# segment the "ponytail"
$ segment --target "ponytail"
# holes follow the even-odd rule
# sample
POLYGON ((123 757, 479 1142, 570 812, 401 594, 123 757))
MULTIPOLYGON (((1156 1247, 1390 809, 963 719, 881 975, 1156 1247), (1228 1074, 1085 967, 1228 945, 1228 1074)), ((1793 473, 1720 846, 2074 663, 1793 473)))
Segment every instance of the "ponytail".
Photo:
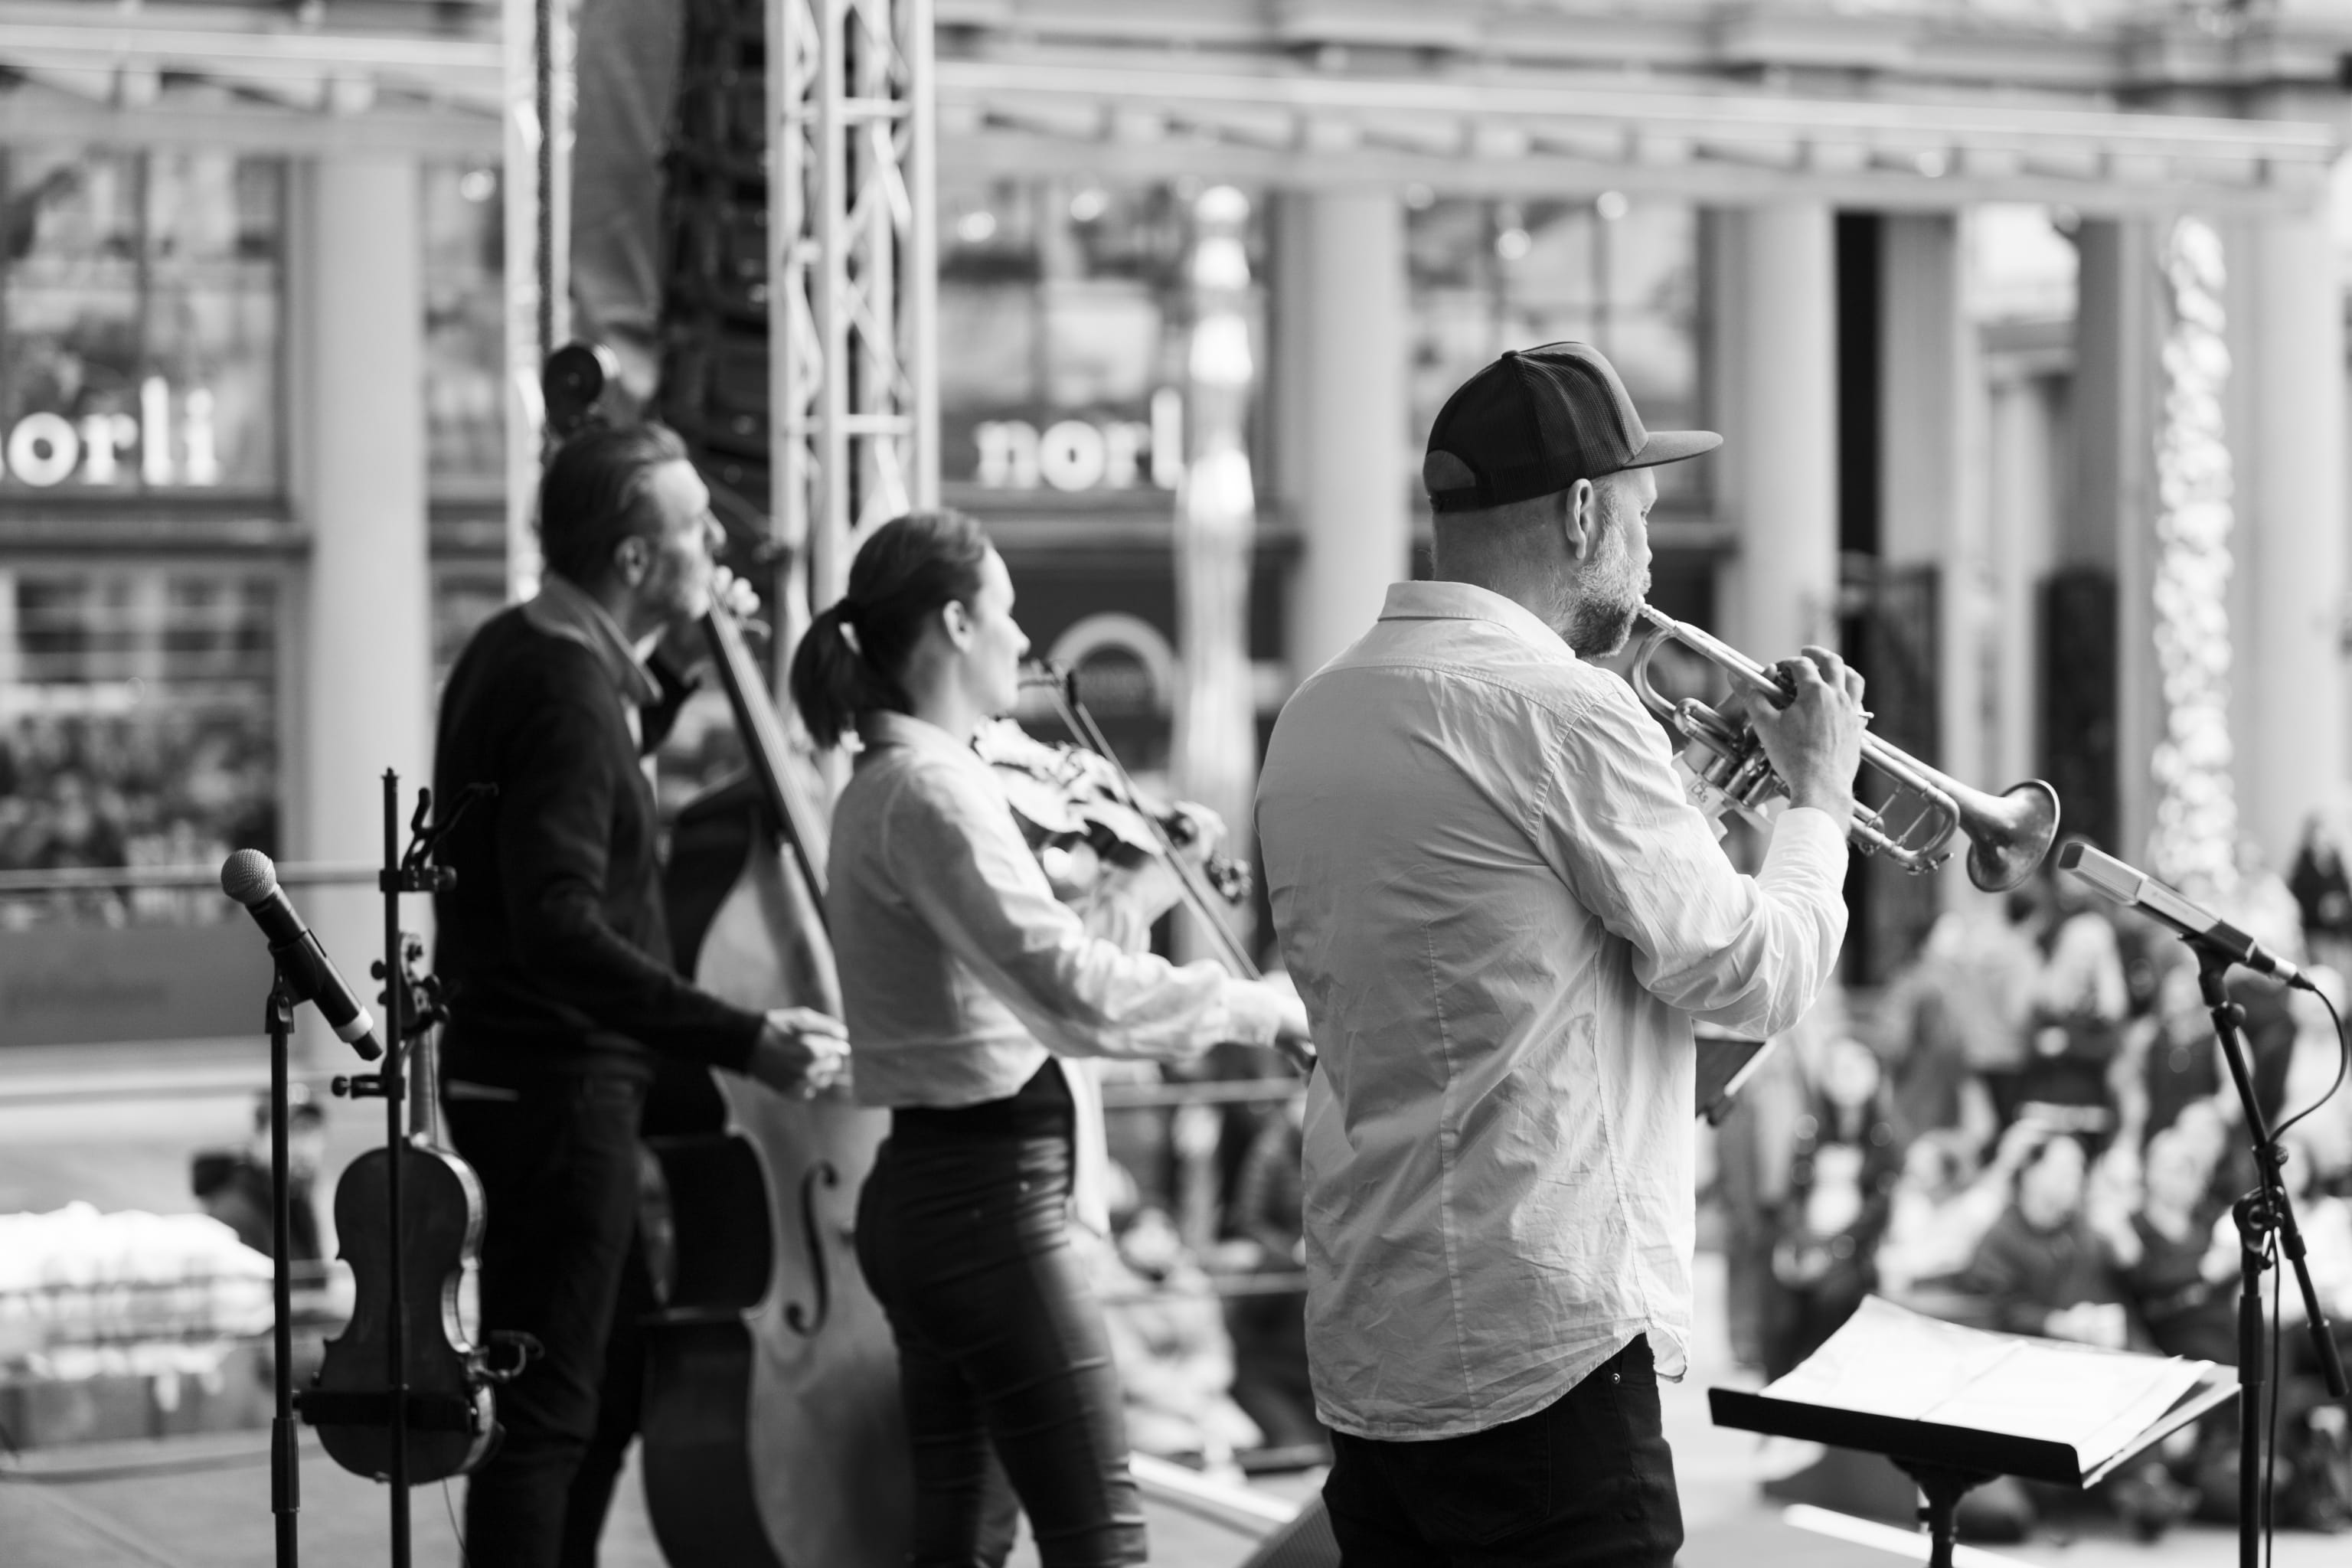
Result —
POLYGON ((977 595, 989 543, 977 521, 959 511, 909 513, 882 525, 862 546, 853 563, 846 595, 815 616, 793 658, 789 684, 793 700, 817 746, 830 749, 852 728, 859 712, 879 709, 908 712, 912 705, 898 679, 927 626, 948 602, 970 604, 977 595))

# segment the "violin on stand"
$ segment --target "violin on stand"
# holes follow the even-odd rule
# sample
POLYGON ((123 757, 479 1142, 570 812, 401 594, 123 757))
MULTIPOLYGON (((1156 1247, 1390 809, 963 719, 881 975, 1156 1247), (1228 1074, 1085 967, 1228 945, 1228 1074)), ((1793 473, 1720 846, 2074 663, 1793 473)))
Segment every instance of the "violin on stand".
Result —
POLYGON ((334 1207, 341 1255, 355 1277, 354 1311, 343 1333, 328 1342, 319 1373, 293 1401, 331 1458, 347 1470, 389 1483, 391 1561, 398 1568, 410 1563, 409 1489, 467 1473, 489 1456, 498 1437, 490 1387, 511 1379, 539 1350, 529 1335, 504 1332, 478 1346, 465 1320, 465 1283, 477 1268, 484 1215, 482 1189, 472 1169, 441 1142, 431 1051, 436 1031, 446 1016, 436 981, 417 972, 424 943, 399 926, 399 898, 444 888, 452 872, 431 864, 432 847, 483 790, 468 789, 443 820, 427 826, 433 795, 420 790, 410 847, 399 854, 398 774, 383 774, 385 958, 373 967, 383 984, 389 1042, 380 1071, 332 1080, 337 1095, 385 1101, 385 1144, 353 1162, 339 1181, 334 1207))

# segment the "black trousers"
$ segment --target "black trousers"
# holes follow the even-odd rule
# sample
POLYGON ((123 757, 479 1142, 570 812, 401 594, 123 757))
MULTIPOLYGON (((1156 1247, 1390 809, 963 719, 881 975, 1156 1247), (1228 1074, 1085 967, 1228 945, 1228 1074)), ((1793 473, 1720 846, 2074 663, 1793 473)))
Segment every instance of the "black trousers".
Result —
POLYGON ((1071 1176, 1071 1109, 1065 1080, 1051 1062, 1013 1098, 950 1111, 899 1110, 860 1196, 856 1242, 862 1269, 890 1321, 898 1353, 915 1489, 911 1568, 994 1568, 1008 1556, 1019 1511, 1026 1511, 1044 1568, 1100 1568, 1145 1561, 1144 1516, 1128 1466, 1121 1398, 1099 1308, 1066 1236, 1071 1176))
POLYGON ((513 1100, 454 1098, 446 1109, 451 1142, 481 1178, 488 1210, 478 1279, 485 1330, 522 1330, 539 1338, 545 1354, 495 1394, 503 1443, 467 1486, 465 1542, 468 1568, 592 1568, 616 1476, 638 1424, 644 1372, 641 1317, 653 1305, 651 1286, 637 1239, 640 1171, 639 1133, 646 1087, 627 1076, 589 1073, 523 1080, 513 1100))
POLYGON ((1335 1432, 1335 1460, 1323 1491, 1346 1568, 1671 1568, 1684 1535, 1670 1451, 1663 1433, 1657 1379, 1646 1338, 1638 1338, 1549 1406, 1523 1419, 1467 1436, 1421 1442, 1375 1441, 1335 1432))

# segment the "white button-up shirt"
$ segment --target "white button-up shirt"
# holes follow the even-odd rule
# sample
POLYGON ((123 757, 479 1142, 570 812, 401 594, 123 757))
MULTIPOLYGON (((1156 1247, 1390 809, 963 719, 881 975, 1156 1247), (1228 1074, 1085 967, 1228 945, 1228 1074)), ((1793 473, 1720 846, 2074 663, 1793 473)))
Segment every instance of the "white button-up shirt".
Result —
POLYGON ((909 715, 882 710, 859 717, 865 749, 833 814, 828 903, 858 1098, 868 1105, 954 1107, 1003 1098, 1016 1091, 1054 1054, 1186 1060, 1222 1040, 1270 1045, 1281 1019, 1282 1001, 1267 988, 1234 979, 1211 962, 1178 966, 1150 952, 1131 953, 1086 930, 1078 914, 1059 900, 1019 828, 994 770, 964 742, 909 715))
POLYGON ((1396 584, 1374 628, 1297 689, 1274 728, 1257 794, 1256 819, 1281 950, 1308 1007, 1321 1065, 1309 1088, 1303 1140, 1308 1351, 1319 1415, 1335 1429, 1378 1439, 1434 1439, 1492 1427, 1540 1411, 1637 1336, 1647 1333, 1662 1374, 1678 1378, 1686 1363, 1694 1231, 1695 1016, 1759 1036, 1788 1027, 1825 984, 1844 933, 1843 826, 1825 812, 1790 808, 1780 817, 1760 874, 1737 874, 1678 784, 1667 738, 1617 675, 1584 662, 1522 605, 1467 584, 1396 584))

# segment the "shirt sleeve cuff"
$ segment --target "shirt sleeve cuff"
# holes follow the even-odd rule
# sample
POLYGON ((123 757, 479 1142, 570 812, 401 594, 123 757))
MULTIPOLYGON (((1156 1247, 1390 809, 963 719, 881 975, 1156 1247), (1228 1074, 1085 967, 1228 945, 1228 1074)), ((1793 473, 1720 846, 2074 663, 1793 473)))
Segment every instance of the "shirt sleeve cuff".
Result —
POLYGON ((1767 858, 1779 859, 1793 854, 1835 865, 1841 870, 1847 853, 1846 833, 1840 818, 1817 808, 1790 805, 1780 815, 1769 843, 1767 858))
POLYGON ((1261 984, 1228 979, 1223 993, 1227 1016, 1224 1038, 1234 1043, 1255 1047, 1272 1047, 1277 1036, 1285 1007, 1281 997, 1261 984))

